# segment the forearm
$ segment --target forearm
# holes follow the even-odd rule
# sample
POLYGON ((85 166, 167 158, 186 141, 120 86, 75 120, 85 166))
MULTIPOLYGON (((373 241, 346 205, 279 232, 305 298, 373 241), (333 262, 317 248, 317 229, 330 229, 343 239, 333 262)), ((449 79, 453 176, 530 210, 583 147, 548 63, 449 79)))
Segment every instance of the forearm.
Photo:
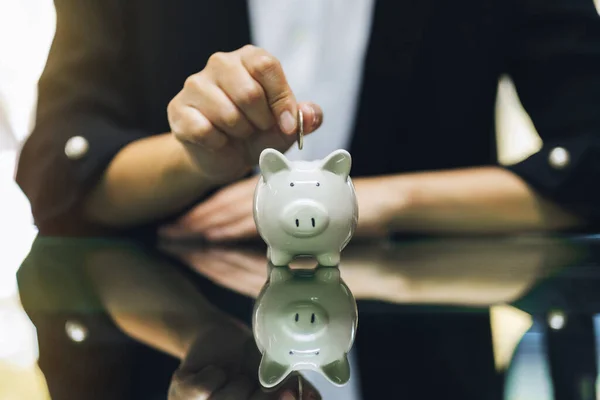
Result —
POLYGON ((554 231, 582 226, 585 222, 539 196, 522 180, 514 174, 499 167, 484 167, 447 171, 419 173, 391 176, 388 183, 391 197, 403 200, 392 203, 389 214, 389 226, 392 230, 428 233, 504 233, 538 231, 554 231))
POLYGON ((211 188, 211 184, 198 171, 183 145, 170 134, 164 134, 136 141, 123 148, 110 163, 101 180, 94 188, 85 200, 84 209, 87 218, 92 222, 115 227, 131 226, 167 216, 181 209, 200 197, 211 188))
POLYGON ((210 328, 224 319, 221 312, 216 308, 172 265, 158 260, 155 255, 145 253, 143 249, 127 248, 123 250, 115 249, 104 249, 94 254, 90 254, 86 266, 86 272, 107 311, 120 329, 137 340, 178 358, 183 358, 188 352, 191 344, 199 332, 210 328), (107 265, 119 266, 119 268, 106 268, 107 265))

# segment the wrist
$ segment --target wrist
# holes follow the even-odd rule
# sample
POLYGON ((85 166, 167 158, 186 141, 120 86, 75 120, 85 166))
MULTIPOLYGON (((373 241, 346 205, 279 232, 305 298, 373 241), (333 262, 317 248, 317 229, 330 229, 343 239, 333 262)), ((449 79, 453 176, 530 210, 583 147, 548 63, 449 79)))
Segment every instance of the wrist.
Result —
POLYGON ((192 174, 195 179, 209 189, 213 189, 238 180, 242 178, 252 170, 252 166, 244 163, 239 160, 235 160, 231 159, 231 154, 223 154, 202 148, 196 145, 182 142, 171 135, 171 139, 177 143, 177 154, 176 159, 180 160, 179 165, 180 171, 186 174, 192 174), (229 159, 229 163, 224 161, 229 159))
POLYGON ((418 208, 418 197, 417 188, 413 176, 409 175, 392 175, 384 178, 383 186, 385 187, 385 193, 380 195, 382 203, 380 208, 383 224, 388 233, 403 227, 403 221, 408 220, 415 213, 418 208))
POLYGON ((383 176, 359 178, 355 179, 354 183, 356 190, 359 207, 359 221, 356 234, 362 237, 383 237, 388 235, 397 228, 399 219, 409 211, 412 200, 412 181, 398 175, 392 175, 388 176, 383 176))

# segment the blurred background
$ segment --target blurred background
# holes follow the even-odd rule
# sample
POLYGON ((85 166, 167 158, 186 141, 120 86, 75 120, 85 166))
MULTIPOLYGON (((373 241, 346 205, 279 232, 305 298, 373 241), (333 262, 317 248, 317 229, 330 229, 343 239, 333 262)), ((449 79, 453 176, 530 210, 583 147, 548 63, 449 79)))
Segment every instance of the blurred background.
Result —
MULTIPOLYGON (((35 400, 48 398, 43 377, 36 366, 37 351, 35 330, 20 307, 16 286, 15 273, 27 253, 36 234, 26 199, 14 182, 15 164, 18 158, 19 147, 31 130, 36 98, 36 83, 42 71, 53 36, 55 23, 53 0, 0 0, 0 235, 0 400, 17 399, 35 400)), ((514 163, 534 152, 540 147, 541 143, 528 117, 521 107, 513 85, 507 77, 499 81, 499 93, 497 101, 497 125, 499 152, 499 162, 504 163, 514 163)), ((510 332, 512 326, 517 334, 513 341, 518 339, 528 326, 527 318, 509 309, 500 308, 494 311, 493 321, 506 333, 501 336, 510 342, 516 334, 510 332)), ((498 341, 499 355, 514 346, 498 341)), ((600 0, 595 0, 598 7, 600 0)))

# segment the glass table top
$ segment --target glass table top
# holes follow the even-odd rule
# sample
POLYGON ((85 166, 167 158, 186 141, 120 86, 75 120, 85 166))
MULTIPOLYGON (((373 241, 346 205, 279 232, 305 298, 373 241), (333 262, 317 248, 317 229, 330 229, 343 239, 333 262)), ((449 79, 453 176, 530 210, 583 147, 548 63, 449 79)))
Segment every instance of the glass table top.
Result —
MULTIPOLYGON (((53 399, 277 399, 288 389, 298 398, 298 381, 302 384, 302 399, 558 399, 596 399, 600 334, 600 236, 473 238, 402 238, 381 242, 352 242, 342 254, 341 277, 357 301, 358 325, 349 358, 350 382, 341 388, 331 384, 318 372, 291 373, 281 385, 265 392, 258 381, 261 356, 251 327, 257 297, 266 285, 269 270, 264 247, 253 243, 216 247, 205 243, 179 242, 152 244, 116 239, 37 238, 17 275, 22 305, 36 328, 39 342, 39 364, 53 399)), ((292 265, 292 271, 314 273, 314 262, 300 259, 292 265)), ((321 350, 337 346, 345 335, 337 333, 321 350)), ((330 326, 337 315, 329 315, 330 326)))

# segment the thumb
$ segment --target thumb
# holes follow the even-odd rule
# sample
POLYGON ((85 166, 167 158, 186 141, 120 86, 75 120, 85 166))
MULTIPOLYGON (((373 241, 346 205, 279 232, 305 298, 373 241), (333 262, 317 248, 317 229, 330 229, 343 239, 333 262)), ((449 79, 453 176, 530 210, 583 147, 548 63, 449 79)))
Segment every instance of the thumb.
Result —
POLYGON ((317 104, 310 102, 303 102, 298 105, 301 110, 303 114, 303 122, 304 134, 308 134, 313 132, 318 129, 321 125, 323 121, 323 112, 321 108, 317 104))
MULTIPOLYGON (((281 133, 280 129, 275 129, 262 134, 253 136, 251 140, 243 142, 247 145, 248 159, 254 164, 258 162, 258 158, 262 150, 266 148, 274 148, 282 152, 284 152, 297 141, 297 135, 281 133)), ((310 102, 298 103, 298 107, 302 110, 303 116, 303 126, 305 134, 309 134, 315 131, 321 126, 323 119, 323 113, 321 109, 317 104, 310 102)), ((296 129, 293 133, 297 133, 296 129)))

